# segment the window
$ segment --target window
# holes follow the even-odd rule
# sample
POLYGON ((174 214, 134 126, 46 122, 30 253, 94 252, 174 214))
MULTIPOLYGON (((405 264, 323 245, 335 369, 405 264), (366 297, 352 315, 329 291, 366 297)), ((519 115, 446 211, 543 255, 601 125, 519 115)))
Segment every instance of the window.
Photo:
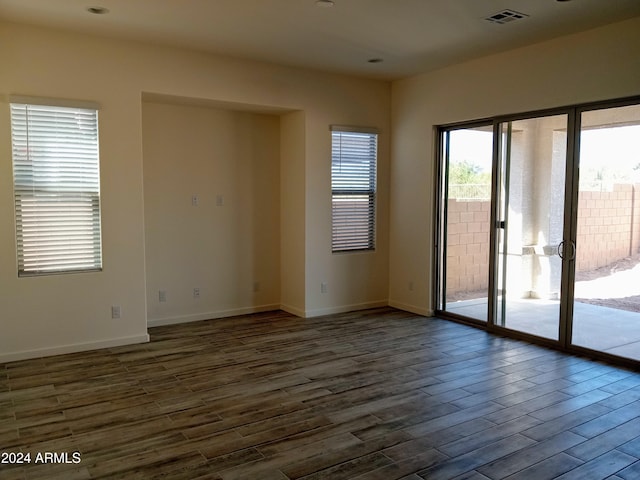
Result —
POLYGON ((332 252, 362 250, 373 250, 375 246, 375 207, 376 185, 377 135, 375 131, 332 126, 332 162, 331 173, 332 195, 332 252))
POLYGON ((13 98, 10 107, 11 117, 18 272, 19 276, 100 270, 102 266, 101 249, 99 161, 98 148, 98 122, 96 109, 33 104, 30 99, 19 101, 13 98))

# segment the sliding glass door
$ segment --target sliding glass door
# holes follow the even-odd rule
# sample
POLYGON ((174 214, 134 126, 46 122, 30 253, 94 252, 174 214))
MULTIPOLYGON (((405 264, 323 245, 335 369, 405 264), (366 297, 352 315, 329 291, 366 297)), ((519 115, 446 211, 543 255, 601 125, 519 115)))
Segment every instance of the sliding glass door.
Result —
POLYGON ((579 182, 577 211, 576 266, 573 306, 572 344, 640 361, 640 105, 626 106, 585 111, 580 114, 579 149, 579 182))
POLYGON ((562 261, 564 233, 564 218, 565 174, 567 159, 567 132, 568 114, 551 115, 498 123, 500 145, 498 170, 498 212, 496 230, 498 257, 498 297, 495 322, 498 326, 553 340, 559 340, 562 261))
POLYGON ((450 130, 443 137, 442 147, 445 193, 441 213, 444 219, 441 240, 443 247, 440 259, 443 266, 442 273, 441 289, 438 296, 441 309, 474 320, 486 322, 488 313, 489 248, 491 192, 492 150, 492 125, 481 125, 474 127, 450 130))
POLYGON ((589 351, 640 362, 640 98, 623 102, 567 108, 545 113, 498 118, 493 120, 441 128, 439 133, 438 220, 436 240, 435 314, 483 325, 488 329, 527 338, 578 352, 589 351))

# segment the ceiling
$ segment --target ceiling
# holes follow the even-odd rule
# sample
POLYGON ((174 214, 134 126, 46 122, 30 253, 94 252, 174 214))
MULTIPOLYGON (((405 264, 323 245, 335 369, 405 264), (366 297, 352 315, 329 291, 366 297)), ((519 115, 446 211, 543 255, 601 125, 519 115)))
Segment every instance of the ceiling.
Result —
POLYGON ((619 21, 640 15, 640 0, 333 0, 333 6, 318 6, 316 0, 0 0, 0 19, 18 22, 189 48, 267 62, 384 79, 397 79, 474 58, 619 21), (529 15, 522 19, 502 24, 488 22, 485 18, 506 9, 529 15), (97 6, 108 9, 108 13, 101 15, 89 13, 86 8, 97 6), (369 63, 370 59, 382 59, 377 63, 369 63))

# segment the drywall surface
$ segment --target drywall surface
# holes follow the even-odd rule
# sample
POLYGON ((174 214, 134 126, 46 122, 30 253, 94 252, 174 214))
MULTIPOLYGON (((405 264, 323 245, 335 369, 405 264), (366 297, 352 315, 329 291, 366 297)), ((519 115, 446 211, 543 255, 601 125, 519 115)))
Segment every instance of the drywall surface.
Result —
POLYGON ((280 216, 279 151, 280 133, 278 116, 226 110, 211 107, 143 102, 143 142, 146 275, 148 316, 150 325, 219 317, 280 308, 280 216))

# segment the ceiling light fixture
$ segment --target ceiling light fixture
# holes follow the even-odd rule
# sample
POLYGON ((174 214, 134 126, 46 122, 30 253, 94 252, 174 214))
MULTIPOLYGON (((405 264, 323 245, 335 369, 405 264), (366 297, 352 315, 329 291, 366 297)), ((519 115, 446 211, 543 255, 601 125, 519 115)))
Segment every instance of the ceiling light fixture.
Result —
POLYGON ((334 6, 334 2, 331 0, 316 0, 315 4, 317 7, 324 8, 329 8, 334 6))
POLYGON ((98 15, 101 15, 109 13, 109 11, 107 8, 99 6, 95 6, 91 7, 88 7, 86 10, 90 13, 98 15))

